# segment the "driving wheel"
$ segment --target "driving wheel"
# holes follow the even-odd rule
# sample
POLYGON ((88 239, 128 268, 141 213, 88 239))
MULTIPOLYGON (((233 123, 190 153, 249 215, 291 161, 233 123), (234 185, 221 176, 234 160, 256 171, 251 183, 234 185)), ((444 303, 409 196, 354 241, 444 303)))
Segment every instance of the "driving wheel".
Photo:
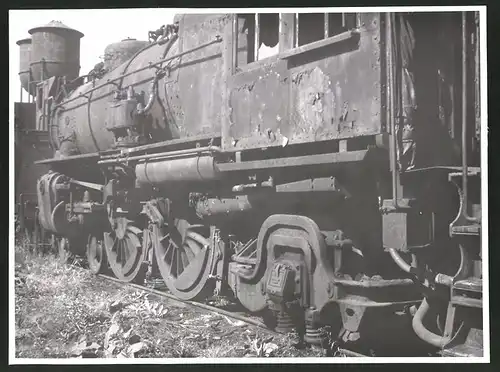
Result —
POLYGON ((165 284, 174 295, 183 300, 199 300, 205 298, 213 293, 215 283, 210 277, 214 253, 209 241, 210 233, 209 227, 199 224, 191 224, 185 219, 169 219, 169 221, 160 226, 154 225, 152 236, 157 265, 165 284))
POLYGON ((89 234, 86 250, 86 256, 90 271, 94 274, 100 274, 105 272, 108 265, 107 260, 106 251, 104 247, 103 234, 99 233, 100 234, 89 234))
POLYGON ((57 247, 58 251, 58 259, 59 263, 64 265, 69 263, 73 257, 73 255, 70 249, 70 243, 68 238, 64 237, 55 237, 57 247))
POLYGON ((124 217, 117 217, 114 230, 103 234, 107 257, 111 270, 118 279, 124 282, 139 282, 143 279, 144 269, 143 264, 144 258, 141 240, 142 234, 142 230, 135 226, 132 221, 124 217))

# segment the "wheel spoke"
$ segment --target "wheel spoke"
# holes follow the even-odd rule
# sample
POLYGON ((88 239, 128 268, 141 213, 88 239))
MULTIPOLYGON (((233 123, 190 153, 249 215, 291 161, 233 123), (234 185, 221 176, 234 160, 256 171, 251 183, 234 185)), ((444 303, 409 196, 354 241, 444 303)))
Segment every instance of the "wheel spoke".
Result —
POLYGON ((183 270, 182 263, 181 253, 180 249, 177 249, 176 252, 176 266, 177 268, 176 273, 176 277, 177 277, 181 274, 183 270))
POLYGON ((96 247, 95 251, 97 260, 100 262, 102 261, 102 244, 100 241, 97 245, 96 243, 96 247))
POLYGON ((119 241, 117 237, 115 236, 113 243, 113 247, 114 249, 112 250, 116 251, 118 249, 118 245, 117 244, 119 241))
POLYGON ((174 250, 172 256, 172 258, 170 262, 170 272, 169 270, 170 277, 174 277, 174 273, 173 272, 175 267, 175 262, 177 254, 177 250, 174 250))
POLYGON ((123 249, 123 244, 122 240, 118 240, 117 243, 117 263, 120 263, 120 265, 122 261, 123 249))
MULTIPOLYGON (((143 251, 141 238, 144 232, 137 227, 129 224, 133 221, 123 219, 118 221, 121 231, 125 231, 123 238, 119 238, 116 231, 114 232, 105 234, 105 247, 108 254, 108 261, 113 272, 118 279, 126 282, 130 282, 139 278, 138 274, 143 267, 142 262, 140 258, 143 251)), ((96 246, 96 259, 102 261, 103 252, 99 252, 99 247, 96 246)))
POLYGON ((186 251, 182 250, 180 254, 181 260, 182 262, 183 270, 186 269, 189 264, 189 260, 187 256, 186 251))
POLYGON ((165 254, 163 256, 163 260, 161 261, 165 262, 166 259, 168 254, 174 249, 173 246, 173 245, 170 241, 169 244, 166 250, 165 249, 165 254))
POLYGON ((186 240, 186 244, 184 245, 185 251, 190 262, 191 261, 192 261, 196 255, 197 254, 200 252, 199 246, 194 242, 191 240, 186 240))
POLYGON ((120 239, 120 262, 122 267, 124 266, 125 262, 125 254, 126 244, 123 238, 121 241, 120 239))
POLYGON ((113 256, 116 260, 116 262, 119 262, 120 256, 120 251, 119 253, 120 245, 119 241, 116 241, 116 242, 113 246, 114 249, 113 256))
POLYGON ((141 243, 137 235, 128 233, 130 234, 125 235, 127 236, 126 237, 132 245, 132 246, 136 248, 140 248, 141 247, 141 243))
POLYGON ((127 236, 124 243, 125 245, 124 252, 126 252, 126 258, 124 261, 124 265, 123 270, 126 274, 127 273, 133 268, 139 254, 138 247, 134 246, 134 244, 130 238, 132 236, 127 236))
POLYGON ((204 296, 210 294, 215 281, 209 280, 209 275, 211 271, 213 252, 209 247, 208 230, 206 226, 200 224, 192 225, 187 220, 167 218, 164 226, 155 226, 153 232, 155 236, 153 240, 155 253, 159 270, 169 290, 178 297, 185 300, 200 299, 204 296))
POLYGON ((122 244, 122 265, 124 268, 130 256, 129 251, 129 245, 127 241, 127 240, 126 236, 122 244))

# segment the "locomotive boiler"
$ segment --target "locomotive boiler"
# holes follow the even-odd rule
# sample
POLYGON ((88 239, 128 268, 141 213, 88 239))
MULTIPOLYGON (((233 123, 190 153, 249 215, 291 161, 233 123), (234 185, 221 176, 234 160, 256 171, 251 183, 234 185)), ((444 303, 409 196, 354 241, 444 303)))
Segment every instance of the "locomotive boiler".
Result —
MULTIPOLYGON (((214 295, 231 296, 249 311, 269 315, 271 326, 282 332, 297 330, 308 343, 322 343, 324 326, 331 327, 343 343, 378 345, 382 354, 400 342, 401 332, 408 331, 415 342, 440 350, 443 355, 482 355, 482 303, 480 165, 479 26, 476 12, 404 14, 406 21, 414 28, 415 84, 409 88, 418 101, 415 119, 417 155, 406 168, 401 165, 406 146, 404 109, 408 68, 402 43, 403 15, 379 13, 257 14, 193 14, 177 16, 173 23, 150 33, 150 41, 122 41, 107 49, 107 60, 85 76, 78 75, 80 32, 56 22, 32 30, 31 53, 26 53, 27 42, 20 43, 24 66, 30 66, 32 78, 25 87, 35 98, 37 121, 47 131, 54 157, 37 162, 51 168, 36 185, 40 225, 55 236, 61 254, 85 255, 94 274, 110 269, 119 280, 141 282, 153 275, 162 278, 171 293, 184 300, 203 300, 214 295)), ((417 352, 413 343, 408 353, 417 352)))

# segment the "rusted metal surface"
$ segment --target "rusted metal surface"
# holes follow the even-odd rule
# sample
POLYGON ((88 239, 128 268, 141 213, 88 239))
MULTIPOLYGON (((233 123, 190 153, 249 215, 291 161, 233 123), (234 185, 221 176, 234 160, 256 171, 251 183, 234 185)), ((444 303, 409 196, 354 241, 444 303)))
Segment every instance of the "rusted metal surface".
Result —
POLYGON ((197 202, 195 208, 197 215, 204 217, 216 216, 221 215, 232 215, 232 214, 251 210, 254 206, 252 204, 249 200, 247 195, 241 195, 234 198, 212 198, 201 200, 197 202))
MULTIPOLYGON (((225 286, 231 288, 243 306, 254 311, 298 304, 308 316, 330 305, 339 306, 347 341, 355 341, 364 332, 359 329, 368 309, 378 312, 400 309, 421 299, 416 277, 408 280, 380 247, 404 250, 428 247, 427 215, 413 214, 397 194, 414 197, 410 189, 401 190, 397 180, 417 185, 415 171, 400 177, 393 172, 395 213, 380 215, 391 210, 390 200, 376 199, 390 187, 388 151, 371 148, 389 123, 394 134, 394 90, 386 88, 393 83, 393 50, 384 47, 392 22, 383 23, 379 14, 357 14, 355 24, 342 14, 342 31, 332 36, 332 18, 319 16, 319 38, 301 34, 301 39, 316 42, 300 44, 293 28, 299 16, 284 14, 280 24, 280 54, 248 64, 255 40, 246 40, 241 15, 193 15, 180 17, 179 40, 150 44, 100 80, 82 85, 62 102, 57 102, 55 138, 63 155, 75 154, 52 162, 54 169, 70 178, 48 173, 38 189, 41 218, 51 231, 77 236, 67 212, 91 215, 94 210, 103 210, 112 195, 118 204, 122 196, 134 201, 150 203, 131 188, 113 189, 121 183, 119 171, 126 166, 135 171, 136 189, 143 185, 170 186, 177 182, 189 196, 189 201, 172 200, 172 206, 147 214, 156 229, 154 241, 165 241, 155 248, 158 262, 162 258, 162 274, 172 290, 184 298, 207 296, 225 286), (176 235, 189 236, 199 243, 197 257, 167 256, 171 248, 172 213, 182 213, 187 209, 202 218, 189 231, 179 228, 176 235), (129 112, 148 120, 148 144, 129 149, 112 150, 115 140, 110 130, 139 126, 129 112), (73 184, 105 193, 99 206, 70 193, 73 184), (234 252, 222 253, 226 238, 237 247, 252 239, 259 242, 249 256, 236 249, 230 263, 224 260, 234 252), (110 171, 105 177, 115 177, 102 189, 103 180, 86 177, 82 164, 86 163, 98 173, 102 165, 110 171), (190 233, 200 229, 207 229, 210 223, 210 237, 190 233), (126 102, 121 93, 131 86, 139 96, 129 94, 126 102), (221 218, 220 232, 208 217, 221 218), (112 96, 119 89, 119 104, 112 96), (379 170, 380 179, 371 179, 379 170), (75 173, 82 178, 72 182, 75 173), (149 98, 141 103, 140 94, 149 98)), ((132 233, 136 260, 116 269, 120 260, 114 256, 115 275, 129 281, 139 273, 140 232, 147 231, 127 224, 123 216, 113 234, 122 239, 128 228, 132 233)), ((475 297, 453 297, 450 304, 477 307, 483 302, 475 297)), ((123 202, 118 213, 128 213, 131 220, 139 215, 123 202)), ((433 284, 450 285, 452 277, 436 276, 433 284)), ((427 342, 441 345, 443 340, 427 334, 427 342)), ((117 250, 112 236, 108 236, 108 252, 117 250)), ((184 241, 175 248, 192 247, 184 241)), ((475 202, 474 215, 481 213, 475 202)), ((257 28, 265 29, 263 18, 257 28)), ((432 187, 439 185, 437 181, 427 183, 432 187)), ((461 170, 446 168, 447 173, 461 170)))
POLYGON ((161 185, 166 183, 173 182, 206 181, 214 180, 219 178, 219 173, 212 156, 197 156, 192 157, 151 162, 147 162, 139 164, 135 167, 135 173, 139 184, 161 185))
MULTIPOLYGON (((215 44, 208 47, 182 57, 179 68, 177 92, 174 86, 174 91, 168 94, 168 104, 174 108, 173 112, 176 117, 177 127, 180 136, 187 137, 220 132, 222 99, 221 94, 223 87, 221 83, 223 62, 222 57, 222 44, 215 44)), ((204 15, 192 15, 183 17, 179 24, 180 41, 182 50, 188 50, 211 40, 217 35, 222 35, 224 27, 231 21, 230 15, 218 14, 208 14, 204 15)))
POLYGON ((31 68, 34 80, 39 81, 55 76, 65 76, 70 80, 78 77, 80 69, 80 40, 84 35, 80 32, 70 28, 58 21, 53 21, 45 25, 33 28, 29 32, 32 36, 31 68))
MULTIPOLYGON (((221 98, 221 130, 223 149, 228 146, 227 141, 231 141, 231 129, 229 124, 231 119, 230 99, 231 93, 228 85, 233 74, 236 68, 237 58, 234 54, 234 48, 233 43, 237 42, 237 38, 234 35, 234 26, 228 22, 224 28, 224 33, 222 53, 223 59, 221 74, 221 81, 222 85, 221 98)), ((247 52, 250 47, 247 42, 246 46, 247 52)))
POLYGON ((296 195, 289 195, 277 194, 270 190, 256 190, 246 195, 237 195, 233 197, 205 198, 200 198, 193 203, 197 215, 203 218, 218 217, 232 217, 244 212, 252 211, 255 212, 270 213, 270 211, 285 210, 290 210, 290 204, 297 200, 296 195))
MULTIPOLYGON (((72 140, 78 152, 83 153, 108 150, 114 146, 114 135, 105 129, 105 117, 109 106, 113 101, 112 96, 117 88, 125 88, 132 87, 137 94, 146 96, 150 89, 150 84, 155 75, 155 71, 161 68, 166 70, 166 81, 159 81, 158 98, 148 112, 149 116, 148 136, 155 141, 190 137, 183 128, 184 122, 183 116, 185 112, 180 104, 181 100, 177 82, 170 79, 177 74, 171 74, 180 68, 179 63, 180 58, 201 51, 221 41, 212 34, 209 42, 196 44, 193 48, 183 51, 179 50, 181 45, 175 38, 165 44, 156 44, 135 55, 135 57, 105 76, 98 82, 98 86, 94 88, 92 81, 76 89, 67 100, 63 102, 58 120, 59 135, 62 139, 74 137, 72 140), (84 124, 76 124, 77 118, 84 124)), ((203 100, 197 100, 197 104, 203 104, 203 100)), ((182 102, 187 102, 187 99, 182 98, 182 102)), ((197 110, 195 105, 192 110, 197 110)))
POLYGON ((301 278, 297 289, 300 294, 300 303, 304 306, 315 306, 319 311, 332 297, 329 288, 329 283, 334 279, 333 270, 330 265, 326 265, 326 245, 319 229, 314 221, 303 216, 291 215, 275 215, 269 216, 263 224, 259 233, 256 257, 256 265, 251 271, 238 273, 241 280, 254 282, 260 280, 263 272, 262 267, 267 267, 266 276, 269 277, 271 268, 277 263, 287 259, 286 251, 300 252, 301 261, 294 263, 293 269, 301 278), (288 250, 282 251, 278 247, 289 247, 288 250), (313 271, 312 264, 313 256, 316 263, 313 271))
POLYGON ((249 161, 237 163, 229 163, 219 164, 218 166, 221 171, 235 171, 265 169, 289 167, 308 166, 327 165, 335 167, 342 163, 358 163, 367 157, 368 150, 361 150, 355 151, 341 153, 319 154, 307 156, 286 158, 280 158, 265 160, 249 161))
POLYGON ((224 131, 224 149, 245 149, 266 146, 283 146, 288 144, 380 134, 382 130, 382 115, 380 53, 380 17, 377 13, 361 14, 361 26, 358 37, 351 37, 353 33, 332 37, 333 41, 328 39, 318 42, 329 44, 292 56, 295 50, 289 50, 290 57, 287 61, 270 59, 268 63, 257 63, 255 68, 235 73, 229 80, 230 101, 229 101, 230 119, 224 124, 230 127, 224 131))
MULTIPOLYGON (((91 153, 111 149, 114 144, 114 134, 106 129, 106 122, 107 114, 113 101, 113 94, 117 86, 126 87, 132 86, 136 94, 148 95, 150 82, 154 79, 154 69, 147 68, 150 62, 155 62, 161 59, 166 51, 166 46, 155 45, 139 54, 132 60, 123 64, 104 76, 96 85, 100 84, 100 88, 93 90, 94 84, 89 82, 79 87, 69 96, 67 100, 62 102, 62 108, 56 114, 57 129, 54 134, 55 140, 58 145, 65 139, 70 139, 79 154, 91 153), (120 79, 121 75, 145 66, 145 69, 120 79), (116 84, 101 84, 115 79, 116 84)), ((172 134, 165 119, 165 113, 161 105, 156 104, 150 110, 151 118, 151 133, 157 141, 170 139, 172 134)), ((159 89, 160 99, 165 90, 159 89)), ((175 48, 171 48, 171 52, 175 53, 175 48)))
POLYGON ((287 65, 285 61, 277 61, 276 63, 249 71, 238 73, 232 76, 229 83, 230 97, 230 125, 229 134, 231 138, 226 140, 228 149, 241 149, 264 146, 271 144, 282 144, 283 136, 289 133, 282 133, 282 121, 286 124, 289 100, 289 89, 286 83, 287 79, 287 65))

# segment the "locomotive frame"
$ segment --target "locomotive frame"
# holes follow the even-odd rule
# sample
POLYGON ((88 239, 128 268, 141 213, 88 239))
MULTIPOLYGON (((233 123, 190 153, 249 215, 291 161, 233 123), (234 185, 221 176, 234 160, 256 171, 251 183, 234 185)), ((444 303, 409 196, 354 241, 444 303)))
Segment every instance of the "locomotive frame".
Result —
MULTIPOLYGON (((86 82, 74 72, 75 61, 60 61, 66 76, 46 69, 47 59, 31 61, 36 95, 37 123, 46 128, 56 156, 36 163, 52 168, 37 181, 38 219, 44 229, 55 235, 60 250, 87 256, 92 271, 98 273, 109 268, 121 281, 144 281, 145 276, 162 276, 169 290, 179 298, 201 300, 215 294, 232 296, 251 312, 269 312, 277 330, 287 332, 296 328, 308 343, 322 343, 321 326, 330 325, 344 343, 376 344, 381 331, 394 330, 394 343, 404 330, 420 348, 435 347, 448 356, 482 356, 481 186, 477 132, 479 120, 479 15, 468 12, 443 18, 452 29, 460 26, 462 42, 455 73, 451 96, 458 101, 452 107, 449 138, 428 125, 423 125, 424 138, 432 133, 438 139, 424 141, 434 155, 449 152, 461 159, 428 156, 423 166, 402 172, 398 165, 397 109, 401 102, 397 18, 394 13, 319 14, 309 19, 299 14, 277 14, 279 53, 259 61, 259 40, 266 25, 259 15, 188 15, 176 18, 178 22, 163 29, 165 33, 101 78, 86 82), (429 325, 426 319, 432 315, 437 325, 429 325)), ((64 26, 47 25, 32 32, 63 33, 61 44, 84 35, 64 26)), ((33 45, 39 56, 50 47, 33 45)), ((418 348, 411 342, 408 353, 418 348)))

